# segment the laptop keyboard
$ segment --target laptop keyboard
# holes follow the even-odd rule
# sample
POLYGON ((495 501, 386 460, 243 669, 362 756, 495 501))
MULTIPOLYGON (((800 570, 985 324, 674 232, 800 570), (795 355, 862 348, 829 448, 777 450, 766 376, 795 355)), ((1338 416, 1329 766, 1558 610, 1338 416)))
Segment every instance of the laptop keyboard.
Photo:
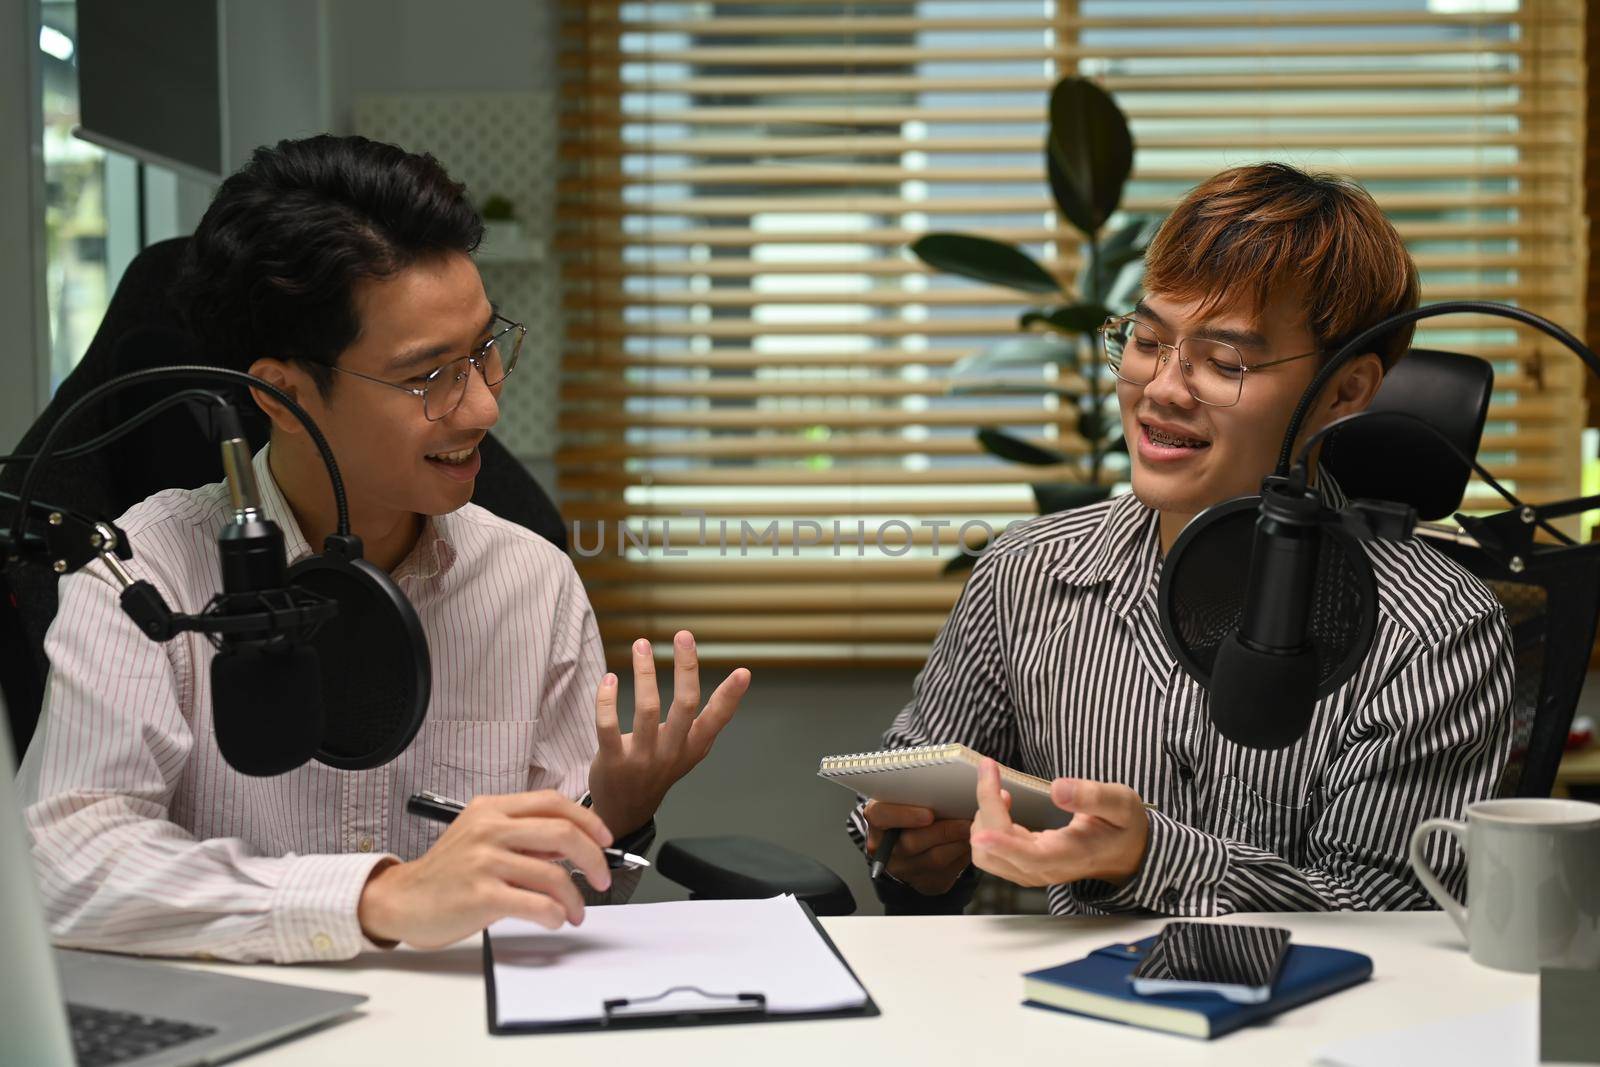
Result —
POLYGON ((68 1003, 68 1012, 75 1054, 79 1067, 107 1067, 166 1049, 182 1043, 217 1033, 216 1028, 156 1017, 68 1003))

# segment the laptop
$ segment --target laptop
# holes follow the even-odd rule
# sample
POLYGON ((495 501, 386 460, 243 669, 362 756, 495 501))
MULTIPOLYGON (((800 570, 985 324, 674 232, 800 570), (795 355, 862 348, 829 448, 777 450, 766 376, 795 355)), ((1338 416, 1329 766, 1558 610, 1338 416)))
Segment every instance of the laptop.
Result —
POLYGON ((183 1067, 219 1063, 349 1013, 367 997, 202 972, 125 956, 51 949, 12 775, 16 766, 3 704, 0 700, 0 915, 0 960, 4 960, 8 990, 0 1000, 0 1063, 63 1067, 183 1067))

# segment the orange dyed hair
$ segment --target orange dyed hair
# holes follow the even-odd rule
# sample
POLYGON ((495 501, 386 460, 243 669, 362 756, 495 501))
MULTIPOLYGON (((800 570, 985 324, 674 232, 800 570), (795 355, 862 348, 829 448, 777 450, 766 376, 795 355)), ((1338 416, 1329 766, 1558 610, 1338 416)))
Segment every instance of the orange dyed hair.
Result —
MULTIPOLYGON (((1419 282, 1416 267, 1396 230, 1366 191, 1352 181, 1327 174, 1310 174, 1282 163, 1263 163, 1226 169, 1193 189, 1164 222, 1147 252, 1144 288, 1149 292, 1184 302, 1200 300, 1205 312, 1237 307, 1258 315, 1272 296, 1286 292, 1303 294, 1306 323, 1324 358, 1382 318, 1418 306, 1419 282)), ((1413 330, 1408 325, 1378 339, 1372 347, 1387 370, 1409 347, 1413 330)))

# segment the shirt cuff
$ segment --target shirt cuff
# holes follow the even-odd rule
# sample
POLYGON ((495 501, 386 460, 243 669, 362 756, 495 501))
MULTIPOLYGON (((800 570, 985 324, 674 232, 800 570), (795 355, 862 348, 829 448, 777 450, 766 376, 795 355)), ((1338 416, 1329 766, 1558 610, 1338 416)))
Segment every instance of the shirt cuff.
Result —
POLYGON ((274 889, 270 903, 272 934, 277 962, 349 959, 364 951, 381 947, 364 936, 358 917, 360 897, 374 869, 381 863, 399 858, 385 853, 299 856, 292 862, 287 875, 274 889))
POLYGON ((1147 809, 1149 836, 1143 860, 1131 880, 1120 886, 1093 879, 1070 884, 1069 891, 1078 902, 1100 912, 1144 911, 1170 915, 1214 915, 1217 895, 1228 866, 1227 847, 1220 838, 1196 829, 1152 809, 1147 809))
POLYGON ((656 820, 652 817, 647 823, 632 832, 614 840, 612 847, 622 851, 642 856, 646 855, 653 844, 657 833, 656 820))
MULTIPOLYGON (((612 847, 637 854, 644 855, 654 841, 656 832, 656 823, 653 815, 644 825, 614 840, 612 847)), ((578 800, 582 807, 592 809, 593 805, 592 792, 586 791, 578 800)))

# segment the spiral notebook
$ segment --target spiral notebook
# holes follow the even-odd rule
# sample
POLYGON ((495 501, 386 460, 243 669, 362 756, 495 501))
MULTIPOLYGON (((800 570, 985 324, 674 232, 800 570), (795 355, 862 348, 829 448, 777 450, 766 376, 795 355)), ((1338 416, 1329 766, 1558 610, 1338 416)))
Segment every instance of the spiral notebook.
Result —
MULTIPOLYGON (((976 788, 983 755, 961 744, 944 744, 824 757, 818 775, 866 797, 886 802, 931 808, 940 819, 971 819, 977 811, 976 788)), ((1049 781, 1000 765, 1001 785, 1012 795, 1012 819, 1034 831, 1064 826, 1072 816, 1052 803, 1049 781)))

